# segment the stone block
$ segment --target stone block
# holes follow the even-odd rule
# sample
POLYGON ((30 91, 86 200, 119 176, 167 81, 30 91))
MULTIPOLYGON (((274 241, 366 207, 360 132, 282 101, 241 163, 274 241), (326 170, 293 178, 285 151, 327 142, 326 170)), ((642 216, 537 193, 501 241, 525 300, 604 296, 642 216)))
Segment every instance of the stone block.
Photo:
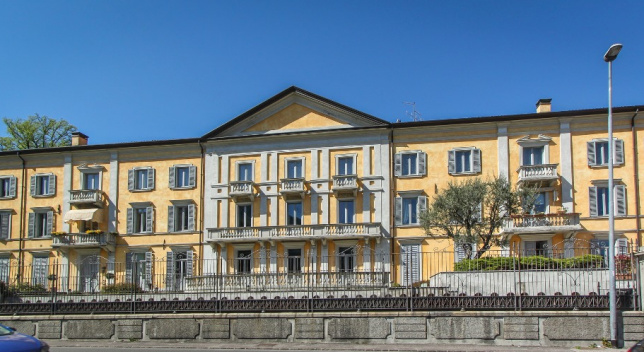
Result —
POLYGON ((396 339, 427 339, 427 318, 394 318, 394 330, 396 339))
POLYGON ((601 338, 610 336, 609 321, 609 317, 551 317, 544 319, 543 323, 544 335, 551 340, 566 340, 570 341, 585 340, 600 340, 601 338))
POLYGON ((65 331, 65 336, 69 339, 111 339, 114 334, 114 324, 109 320, 71 320, 66 322, 65 331))
POLYGON ((475 339, 492 340, 500 335, 500 323, 493 318, 485 317, 480 318, 476 317, 438 317, 430 320, 430 329, 433 336, 437 339, 475 339))
POLYGON ((295 338, 300 339, 324 339, 324 318, 296 318, 295 321, 295 326, 294 330, 295 338))
POLYGON ((126 340, 139 340, 143 338, 143 321, 139 319, 129 319, 127 320, 118 320, 116 329, 117 339, 126 340))
POLYGON ((193 319, 153 319, 146 323, 146 330, 147 336, 151 339, 195 339, 199 334, 199 323, 193 319))
POLYGON ((43 339, 61 339, 62 325, 61 321, 57 320, 50 320, 48 321, 42 321, 38 322, 37 337, 43 339))
POLYGON ((623 320, 624 325, 637 325, 644 326, 644 317, 624 317, 623 320))
POLYGON ((29 321, 20 321, 14 320, 16 321, 0 321, 0 324, 14 328, 17 331, 21 333, 33 336, 35 336, 36 330, 36 326, 33 322, 29 321))
POLYGON ((391 333, 390 323, 384 318, 332 318, 329 323, 329 335, 334 339, 386 339, 391 333))
POLYGON ((539 321, 539 317, 507 317, 503 319, 504 326, 511 325, 538 325, 539 321))
POLYGON ((287 319, 273 318, 261 318, 257 319, 236 319, 234 322, 234 335, 240 339, 287 339, 291 334, 292 324, 287 319))
POLYGON ((623 327, 624 334, 625 333, 639 333, 643 335, 644 337, 644 325, 626 325, 626 323, 623 327))
POLYGON ((204 319, 202 326, 202 338, 207 339, 230 339, 230 321, 227 319, 204 319))
POLYGON ((503 319, 503 335, 505 340, 539 340, 539 321, 537 317, 508 317, 503 319))

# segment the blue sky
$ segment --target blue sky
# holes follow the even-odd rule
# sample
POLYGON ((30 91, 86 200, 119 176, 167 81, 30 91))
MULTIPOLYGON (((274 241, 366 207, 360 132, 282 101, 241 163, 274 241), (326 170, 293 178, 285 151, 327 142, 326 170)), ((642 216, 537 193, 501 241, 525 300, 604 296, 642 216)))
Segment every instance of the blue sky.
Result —
POLYGON ((23 118, 34 113, 67 120, 90 137, 90 144, 198 137, 293 84, 299 87, 389 121, 408 120, 406 102, 414 102, 424 120, 534 112, 538 98, 553 98, 553 110, 583 109, 607 106, 607 65, 601 58, 610 45, 619 41, 625 46, 614 65, 614 106, 644 104, 644 29, 641 18, 644 11, 644 1, 246 1, 143 1, 121 0, 99 1, 24 1, 0 0, 0 117, 23 118))

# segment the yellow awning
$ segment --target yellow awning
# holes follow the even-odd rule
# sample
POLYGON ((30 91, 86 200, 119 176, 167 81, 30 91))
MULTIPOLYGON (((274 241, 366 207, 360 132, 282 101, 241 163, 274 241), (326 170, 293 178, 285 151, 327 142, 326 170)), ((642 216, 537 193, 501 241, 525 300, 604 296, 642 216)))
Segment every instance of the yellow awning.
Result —
POLYGON ((68 223, 75 221, 87 221, 102 222, 102 214, 101 209, 77 209, 73 210, 70 210, 64 214, 64 222, 68 223))

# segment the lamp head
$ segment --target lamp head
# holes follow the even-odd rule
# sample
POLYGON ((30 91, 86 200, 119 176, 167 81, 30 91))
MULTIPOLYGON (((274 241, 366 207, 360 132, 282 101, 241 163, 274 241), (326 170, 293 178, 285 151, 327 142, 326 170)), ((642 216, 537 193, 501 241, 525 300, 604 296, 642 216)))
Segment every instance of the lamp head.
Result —
POLYGON ((612 45, 605 54, 604 57, 604 61, 607 62, 611 62, 616 59, 623 46, 623 45, 618 43, 612 45))

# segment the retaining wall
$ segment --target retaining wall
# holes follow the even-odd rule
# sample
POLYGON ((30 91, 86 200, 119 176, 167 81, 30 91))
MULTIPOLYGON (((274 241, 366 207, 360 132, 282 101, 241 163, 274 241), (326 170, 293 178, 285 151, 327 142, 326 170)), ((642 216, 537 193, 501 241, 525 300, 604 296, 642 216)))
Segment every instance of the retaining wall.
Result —
MULTIPOLYGON (((537 346, 586 347, 594 343, 601 346, 602 339, 610 336, 608 312, 567 312, 366 312, 310 313, 202 314, 108 315, 23 316, 0 316, 1 323, 15 328, 21 332, 45 339, 86 340, 197 340, 237 342, 250 341, 306 342, 401 343, 460 343, 490 345, 518 345, 537 346)), ((627 345, 644 338, 644 312, 624 312, 618 320, 620 337, 627 345)))

